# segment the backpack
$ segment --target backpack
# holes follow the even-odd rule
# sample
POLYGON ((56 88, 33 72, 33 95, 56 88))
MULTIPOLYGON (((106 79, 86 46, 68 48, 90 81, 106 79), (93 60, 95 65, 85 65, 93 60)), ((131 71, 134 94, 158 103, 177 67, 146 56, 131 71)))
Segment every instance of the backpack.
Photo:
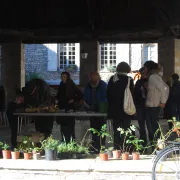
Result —
POLYGON ((124 93, 124 102, 123 104, 124 112, 129 115, 134 115, 136 112, 136 110, 133 99, 130 89, 130 79, 128 76, 128 83, 124 93))

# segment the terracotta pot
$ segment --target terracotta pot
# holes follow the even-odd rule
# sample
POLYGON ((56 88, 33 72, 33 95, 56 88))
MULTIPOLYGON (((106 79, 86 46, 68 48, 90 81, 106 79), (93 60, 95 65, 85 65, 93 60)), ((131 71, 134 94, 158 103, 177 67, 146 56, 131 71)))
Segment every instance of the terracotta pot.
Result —
POLYGON ((21 152, 11 152, 11 155, 12 159, 19 159, 20 153, 21 152))
POLYGON ((3 159, 11 159, 11 151, 9 150, 2 150, 3 159))
POLYGON ((106 153, 100 153, 100 155, 99 155, 101 160, 104 161, 108 161, 108 154, 106 153))
POLYGON ((24 159, 26 160, 30 160, 32 156, 32 153, 24 153, 24 159))
POLYGON ((121 155, 121 151, 120 150, 117 150, 113 151, 113 158, 115 159, 119 159, 121 155))
POLYGON ((137 152, 135 152, 131 155, 133 156, 133 160, 139 160, 140 156, 141 155, 137 152))
POLYGON ((129 160, 129 153, 123 153, 122 156, 122 160, 129 160))

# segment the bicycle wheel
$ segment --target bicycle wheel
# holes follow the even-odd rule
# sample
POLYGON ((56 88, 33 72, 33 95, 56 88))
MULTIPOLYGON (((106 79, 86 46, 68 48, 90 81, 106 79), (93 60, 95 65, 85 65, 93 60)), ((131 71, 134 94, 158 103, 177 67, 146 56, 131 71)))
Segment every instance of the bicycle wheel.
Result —
POLYGON ((180 180, 180 146, 175 146, 168 148, 164 151, 157 155, 157 157, 155 158, 152 170, 152 180, 180 180))

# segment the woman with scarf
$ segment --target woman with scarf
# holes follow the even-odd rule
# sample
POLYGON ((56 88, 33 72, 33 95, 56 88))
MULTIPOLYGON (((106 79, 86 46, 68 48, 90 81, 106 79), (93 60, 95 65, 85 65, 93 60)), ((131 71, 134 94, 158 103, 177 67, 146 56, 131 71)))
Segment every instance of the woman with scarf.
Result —
MULTIPOLYGON (((60 109, 64 109, 66 113, 67 112, 71 109, 74 110, 75 110, 75 104, 83 99, 83 95, 82 93, 72 80, 69 73, 67 72, 63 72, 61 75, 61 80, 62 80, 59 86, 57 95, 58 105, 60 109)), ((63 142, 65 140, 67 143, 70 142, 71 138, 75 139, 75 117, 58 117, 57 122, 57 123, 61 125, 61 132, 63 142)))
MULTIPOLYGON (((132 116, 127 115, 124 111, 123 105, 124 101, 124 93, 126 88, 128 84, 128 74, 129 73, 131 72, 131 69, 129 65, 125 62, 120 62, 122 63, 119 63, 116 70, 116 74, 110 78, 107 89, 108 110, 108 117, 113 120, 114 140, 114 148, 116 149, 120 149, 121 146, 122 148, 123 141, 122 143, 123 138, 120 138, 120 134, 117 130, 117 128, 121 127, 122 128, 126 130, 126 129, 130 127, 132 116)), ((130 83, 130 87, 131 93, 132 93, 134 86, 133 79, 131 79, 130 83)))

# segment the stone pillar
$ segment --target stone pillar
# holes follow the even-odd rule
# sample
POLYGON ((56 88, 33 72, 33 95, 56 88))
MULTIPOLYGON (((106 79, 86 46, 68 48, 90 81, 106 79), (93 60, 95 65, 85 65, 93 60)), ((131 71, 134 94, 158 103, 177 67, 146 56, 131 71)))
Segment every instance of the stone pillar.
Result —
POLYGON ((87 83, 89 78, 89 74, 92 72, 98 72, 99 67, 99 43, 95 40, 91 40, 93 41, 81 42, 80 45, 80 84, 81 86, 85 86, 87 83), (82 59, 81 55, 81 51, 82 52, 88 53, 88 55, 87 59, 82 59))
POLYGON ((158 62, 163 65, 163 69, 164 75, 165 80, 168 80, 173 73, 178 73, 180 76, 180 40, 171 38, 167 38, 160 40, 158 43, 158 62))
POLYGON ((17 42, 19 43, 7 43, 1 44, 1 54, 2 68, 1 66, 2 72, 2 85, 4 85, 7 90, 8 96, 8 100, 10 101, 14 99, 15 97, 15 85, 17 84, 21 87, 23 87, 25 84, 25 72, 24 53, 24 44, 17 42))

